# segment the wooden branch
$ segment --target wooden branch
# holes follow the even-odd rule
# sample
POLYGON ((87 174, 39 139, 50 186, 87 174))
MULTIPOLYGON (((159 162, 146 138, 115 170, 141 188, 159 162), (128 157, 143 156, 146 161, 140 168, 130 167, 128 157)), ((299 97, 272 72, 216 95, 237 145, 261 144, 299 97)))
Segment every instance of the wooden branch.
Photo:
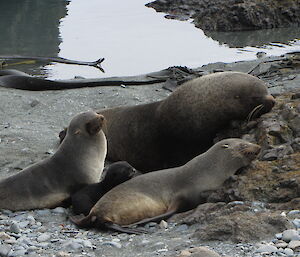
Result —
POLYGON ((93 62, 80 61, 72 60, 60 57, 48 57, 28 56, 20 56, 16 55, 12 56, 4 56, 0 55, 0 60, 17 60, 15 59, 24 60, 36 60, 41 61, 54 62, 68 64, 82 65, 91 66, 97 68, 103 72, 105 72, 103 68, 101 67, 101 63, 106 59, 102 58, 101 58, 93 62))

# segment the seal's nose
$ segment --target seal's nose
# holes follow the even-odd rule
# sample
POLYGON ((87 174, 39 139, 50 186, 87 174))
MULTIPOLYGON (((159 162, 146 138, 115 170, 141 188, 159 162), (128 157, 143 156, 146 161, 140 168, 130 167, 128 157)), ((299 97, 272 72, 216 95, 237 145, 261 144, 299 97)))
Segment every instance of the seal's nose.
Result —
POLYGON ((264 105, 263 113, 265 113, 271 111, 271 110, 274 106, 276 102, 274 97, 271 95, 267 95, 265 98, 263 105, 264 105))
POLYGON ((258 145, 256 145, 255 150, 256 151, 254 151, 257 156, 260 152, 261 151, 261 147, 258 145))
POLYGON ((269 103, 267 104, 271 106, 271 108, 275 105, 275 101, 276 102, 274 97, 271 95, 267 95, 266 98, 266 102, 269 103))

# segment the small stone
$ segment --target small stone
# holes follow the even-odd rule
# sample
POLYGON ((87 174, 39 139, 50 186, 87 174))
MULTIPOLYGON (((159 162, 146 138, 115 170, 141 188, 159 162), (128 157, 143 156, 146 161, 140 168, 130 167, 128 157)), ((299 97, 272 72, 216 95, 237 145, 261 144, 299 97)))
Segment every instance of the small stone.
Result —
POLYGON ((63 245, 64 248, 73 250, 77 250, 81 248, 82 248, 84 247, 80 244, 76 242, 70 241, 63 245))
POLYGON ((30 245, 33 243, 31 241, 28 237, 24 236, 20 236, 22 237, 18 238, 17 242, 19 243, 17 244, 21 244, 30 245))
POLYGON ((25 255, 27 251, 26 249, 21 249, 23 250, 19 250, 13 251, 13 252, 9 254, 9 256, 14 257, 21 256, 25 256, 25 255))
POLYGON ((285 256, 294 256, 294 251, 292 249, 288 248, 287 248, 285 249, 284 249, 283 253, 287 255, 285 256))
POLYGON ((157 223, 155 222, 149 222, 148 225, 150 227, 156 227, 157 225, 157 223))
POLYGON ((3 209, 2 211, 1 209, 1 213, 4 215, 7 215, 8 216, 12 214, 12 211, 3 209))
POLYGON ((288 247, 289 248, 294 249, 300 247, 300 241, 298 240, 293 240, 289 242, 288 247))
POLYGON ((30 224, 35 223, 35 219, 32 215, 28 215, 27 218, 27 220, 31 222, 32 223, 30 224))
POLYGON ((37 240, 38 242, 42 242, 49 241, 51 237, 49 234, 40 234, 42 235, 38 236, 37 240))
POLYGON ((11 250, 11 246, 7 244, 0 244, 0 256, 8 256, 8 255, 11 250))
POLYGON ((122 241, 127 241, 129 236, 127 234, 123 233, 119 234, 116 236, 122 241))
POLYGON ((300 214, 300 210, 290 210, 292 211, 288 212, 288 216, 296 215, 300 214))
POLYGON ((155 229, 158 224, 154 222, 150 222, 144 225, 146 226, 143 226, 147 229, 155 229))
POLYGON ((168 223, 166 221, 162 220, 159 224, 159 227, 162 229, 167 229, 168 227, 168 223))
POLYGON ((215 252, 211 250, 206 247, 195 247, 187 250, 181 251, 180 255, 178 257, 194 256, 205 257, 220 257, 220 255, 215 252))
POLYGON ((291 98, 292 100, 300 98, 300 92, 299 92, 292 94, 291 98))
POLYGON ((47 242, 42 242, 37 245, 40 249, 41 248, 45 249, 49 248, 49 243, 47 242))
POLYGON ((272 149, 272 150, 269 151, 265 154, 264 155, 261 159, 264 161, 272 161, 277 159, 278 157, 277 151, 272 149))
POLYGON ((297 228, 296 229, 300 228, 300 219, 295 219, 292 221, 293 225, 297 228))
POLYGON ((278 248, 286 248, 288 245, 289 244, 283 241, 280 241, 278 242, 274 245, 278 248))
POLYGON ((13 218, 14 221, 21 221, 26 220, 27 216, 25 215, 27 214, 21 213, 20 214, 14 217, 13 218))
POLYGON ((34 246, 30 246, 27 248, 27 252, 34 252, 39 249, 38 247, 34 246))
POLYGON ((66 252, 61 251, 60 253, 59 251, 56 255, 56 257, 69 257, 72 255, 66 252))
POLYGON ((51 215, 51 211, 48 209, 45 209, 41 210, 37 210, 36 213, 41 216, 47 216, 51 215))
POLYGON ((102 244, 103 246, 107 245, 115 247, 120 249, 121 247, 122 249, 122 245, 120 243, 111 241, 107 241, 109 242, 103 242, 102 244))
POLYGON ((274 235, 276 236, 275 237, 280 240, 281 238, 282 240, 282 233, 278 233, 274 235))
POLYGON ((84 247, 93 248, 94 247, 90 240, 83 240, 82 243, 84 247))
POLYGON ((138 245, 141 247, 147 246, 150 242, 149 240, 145 239, 143 239, 138 245))
POLYGON ((300 237, 297 231, 293 229, 288 229, 290 230, 285 230, 283 233, 282 240, 288 243, 292 240, 299 240, 300 238, 300 237))
POLYGON ((7 233, 3 232, 0 232, 0 240, 6 240, 11 239, 11 235, 10 237, 7 233))
POLYGON ((228 205, 229 206, 243 205, 244 205, 244 202, 242 201, 231 201, 233 202, 229 202, 228 205))
POLYGON ((264 253, 268 254, 275 253, 279 250, 278 249, 276 246, 270 245, 264 245, 260 247, 255 251, 259 253, 264 253))
POLYGON ((31 107, 34 107, 40 103, 38 100, 33 100, 30 104, 31 107))
POLYGON ((18 223, 18 224, 20 228, 25 228, 29 225, 30 221, 26 220, 24 221, 18 223))
POLYGON ((188 228, 188 225, 184 224, 182 225, 181 225, 177 227, 176 226, 176 231, 180 231, 179 232, 188 230, 189 226, 188 228))
POLYGON ((182 250, 179 256, 178 257, 192 256, 191 255, 191 253, 187 250, 182 250))
POLYGON ((19 234, 21 231, 17 223, 12 223, 10 227, 10 232, 14 233, 19 234))
POLYGON ((61 207, 58 207, 52 210, 53 213, 61 214, 64 214, 66 212, 65 208, 61 207))

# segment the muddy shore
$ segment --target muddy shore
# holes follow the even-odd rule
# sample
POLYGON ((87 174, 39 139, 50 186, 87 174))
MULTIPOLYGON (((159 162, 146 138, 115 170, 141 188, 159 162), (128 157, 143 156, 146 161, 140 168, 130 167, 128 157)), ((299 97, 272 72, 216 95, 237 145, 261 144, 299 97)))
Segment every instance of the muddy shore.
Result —
MULTIPOLYGON (((279 202, 289 201, 297 197, 299 191, 298 176, 299 167, 297 162, 300 148, 292 144, 300 135, 290 132, 290 142, 270 142, 264 153, 275 153, 268 151, 279 146, 289 144, 294 150, 276 158, 280 162, 289 161, 288 163, 270 164, 270 160, 261 158, 255 169, 255 179, 243 174, 241 181, 239 176, 223 191, 210 198, 211 201, 241 201, 245 203, 242 209, 236 202, 233 212, 233 218, 240 217, 242 221, 248 220, 248 213, 259 208, 262 212, 260 220, 250 220, 250 223, 239 225, 243 232, 235 236, 232 231, 225 230, 232 236, 223 237, 222 230, 220 238, 215 234, 204 239, 203 232, 209 235, 212 223, 220 216, 227 215, 224 219, 228 224, 228 211, 229 205, 225 204, 200 207, 194 212, 176 216, 171 220, 167 229, 160 228, 153 226, 153 234, 123 238, 111 232, 87 231, 79 230, 67 220, 69 209, 54 213, 50 211, 41 212, 1 213, 0 218, 0 230, 12 237, 19 238, 25 235, 35 242, 36 238, 42 233, 51 232, 53 241, 46 247, 36 244, 32 251, 26 253, 32 256, 97 256, 101 254, 105 256, 177 256, 181 250, 194 246, 207 245, 220 254, 235 256, 262 256, 254 253, 256 249, 255 242, 274 237, 274 234, 290 227, 286 220, 280 218, 280 212, 291 210, 291 206, 265 206, 264 204, 270 202, 274 203, 276 194, 269 193, 273 186, 263 188, 265 179, 269 177, 269 172, 276 166, 278 171, 276 179, 281 176, 283 182, 294 178, 296 186, 289 187, 289 197, 279 202), (17 216, 28 217, 29 214, 42 223, 42 230, 31 227, 30 223, 22 229, 17 236, 10 229, 10 221, 18 221, 17 216), (78 238, 91 240, 94 247, 82 247, 71 249, 55 243, 55 238, 60 242, 78 238), (244 233, 250 225, 264 221, 275 228, 264 231, 252 231, 250 235, 244 233), (253 190, 258 179, 260 191, 254 195, 253 190), (212 212, 211 216, 205 217, 201 216, 201 210, 212 212), (63 251, 66 255, 56 255, 55 251, 63 251), (249 188, 245 186, 247 180, 252 181, 249 188), (285 164, 291 169, 283 172, 285 164), (231 190, 233 186, 239 191, 235 193, 231 190), (67 230, 73 231, 73 233, 63 233, 67 230), (264 203, 257 207, 256 202, 264 203), (114 242, 103 245, 105 241, 114 242), (275 226, 274 221, 280 224, 275 226), (234 216, 240 214, 246 216, 234 216), (121 243, 120 247, 116 243, 121 243)), ((17 173, 30 164, 34 163, 54 153, 58 144, 58 133, 63 127, 67 126, 72 116, 79 112, 122 105, 135 105, 163 99, 171 93, 172 87, 163 83, 133 86, 117 86, 86 88, 57 91, 34 92, 12 89, 0 88, 1 95, 0 116, 0 178, 17 173)), ((299 54, 291 54, 279 57, 271 57, 250 61, 231 63, 216 63, 203 66, 188 72, 174 72, 174 77, 179 83, 186 79, 213 72, 229 70, 249 72, 265 81, 269 84, 269 91, 277 97, 282 105, 288 105, 292 100, 296 113, 294 117, 298 117, 300 102, 299 98, 291 99, 300 90, 300 61, 299 54)), ((0 236, 0 248, 8 245, 12 250, 8 256, 20 256, 12 254, 20 247, 17 243, 8 243, 0 236)), ((244 131, 241 135, 257 140, 259 138, 253 138, 257 131, 265 131, 265 127, 254 126, 253 130, 244 131)), ((274 112, 263 118, 256 124, 261 124, 266 120, 275 119, 282 110, 277 106, 274 112)), ((286 115, 277 122, 285 122, 292 116, 286 115)), ((286 131, 280 131, 276 133, 283 136, 286 131)), ((286 191, 276 196, 281 197, 286 191)), ((300 205, 294 207, 300 209, 300 205)))

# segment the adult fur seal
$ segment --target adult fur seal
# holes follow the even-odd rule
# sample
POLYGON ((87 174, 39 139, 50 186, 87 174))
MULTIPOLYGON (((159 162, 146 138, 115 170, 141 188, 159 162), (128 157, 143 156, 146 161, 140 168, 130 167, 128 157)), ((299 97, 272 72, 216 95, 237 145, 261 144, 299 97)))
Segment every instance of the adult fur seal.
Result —
POLYGON ((124 161, 119 161, 108 166, 104 168, 103 172, 102 177, 103 178, 101 182, 88 185, 77 192, 71 196, 73 212, 76 214, 81 214, 88 215, 91 209, 100 198, 106 193, 114 187, 140 174, 137 170, 128 163, 124 161))
POLYGON ((65 140, 59 147, 54 155, 25 169, 19 173, 5 179, 0 182, 0 209, 19 210, 24 210, 40 208, 53 208, 60 205, 76 190, 87 184, 98 182, 100 178, 104 165, 107 148, 105 135, 101 129, 104 122, 104 116, 91 111, 79 114, 71 120, 65 140))
POLYGON ((223 72, 204 76, 187 82, 182 85, 164 100, 142 105, 117 107, 99 111, 107 119, 107 125, 104 131, 108 141, 108 152, 107 159, 111 161, 125 160, 142 172, 162 169, 172 167, 176 167, 185 163, 206 150, 213 145, 213 140, 217 132, 227 126, 233 120, 244 120, 254 109, 258 108, 257 115, 270 111, 274 104, 275 100, 267 91, 265 83, 259 79, 249 74, 238 72, 223 72))
POLYGON ((88 216, 82 218, 74 217, 70 219, 80 226, 84 227, 93 226, 101 228, 106 227, 114 229, 123 232, 137 232, 129 228, 120 227, 123 225, 138 224, 161 219, 165 219, 178 212, 182 212, 196 207, 200 202, 199 196, 201 192, 219 188, 227 178, 231 176, 239 169, 250 164, 255 158, 260 150, 260 146, 248 142, 240 139, 235 139, 231 138, 220 141, 213 146, 206 152, 196 157, 184 165, 180 167, 157 171, 138 176, 115 187, 101 198, 91 210, 88 216))

